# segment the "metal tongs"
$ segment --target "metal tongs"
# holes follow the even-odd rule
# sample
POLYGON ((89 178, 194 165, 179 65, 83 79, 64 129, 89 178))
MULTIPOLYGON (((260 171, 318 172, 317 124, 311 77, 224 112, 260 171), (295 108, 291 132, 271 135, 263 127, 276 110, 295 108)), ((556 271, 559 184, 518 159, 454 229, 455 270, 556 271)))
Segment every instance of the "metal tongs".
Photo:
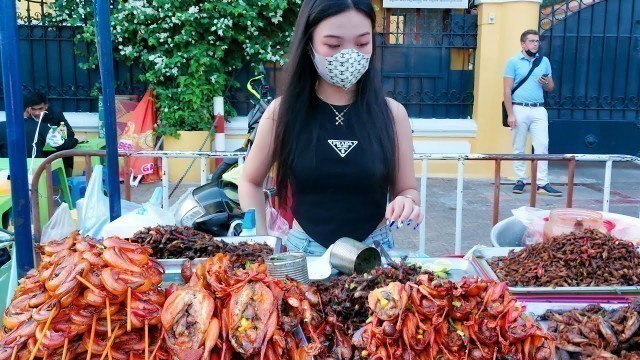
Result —
POLYGON ((393 263, 394 261, 385 248, 381 245, 380 241, 376 240, 374 240, 373 243, 374 247, 380 252, 387 262, 388 263, 393 263))

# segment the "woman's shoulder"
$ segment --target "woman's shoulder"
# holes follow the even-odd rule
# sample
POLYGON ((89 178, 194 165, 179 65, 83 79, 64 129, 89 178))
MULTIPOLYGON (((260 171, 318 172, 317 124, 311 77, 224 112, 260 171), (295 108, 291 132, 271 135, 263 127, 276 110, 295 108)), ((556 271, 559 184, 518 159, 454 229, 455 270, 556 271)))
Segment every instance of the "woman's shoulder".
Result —
POLYGON ((404 106, 400 103, 394 99, 388 97, 384 98, 386 99, 388 106, 395 121, 401 121, 408 118, 408 115, 406 110, 404 106))
POLYGON ((277 116, 281 102, 282 97, 278 97, 274 99, 273 99, 269 105, 268 106, 263 115, 263 119, 276 120, 277 116))

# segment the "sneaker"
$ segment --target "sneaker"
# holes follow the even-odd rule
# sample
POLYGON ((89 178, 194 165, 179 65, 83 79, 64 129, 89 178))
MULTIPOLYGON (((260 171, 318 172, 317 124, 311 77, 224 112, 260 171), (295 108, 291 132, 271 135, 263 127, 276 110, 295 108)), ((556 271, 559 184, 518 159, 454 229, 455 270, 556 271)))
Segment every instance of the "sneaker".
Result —
POLYGON ((512 192, 516 194, 520 194, 524 193, 525 185, 524 181, 518 180, 512 190, 512 192))
POLYGON ((537 187, 537 193, 543 195, 553 196, 558 197, 562 196, 563 193, 561 191, 554 189, 549 183, 545 185, 537 187))

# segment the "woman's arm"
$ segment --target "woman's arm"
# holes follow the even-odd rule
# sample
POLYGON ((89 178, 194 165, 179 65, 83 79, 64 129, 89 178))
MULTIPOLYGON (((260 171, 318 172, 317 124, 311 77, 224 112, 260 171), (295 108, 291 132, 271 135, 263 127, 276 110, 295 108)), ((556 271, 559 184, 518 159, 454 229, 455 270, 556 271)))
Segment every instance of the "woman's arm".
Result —
POLYGON ((412 224, 416 227, 422 220, 422 216, 420 206, 420 195, 417 189, 417 185, 414 172, 413 151, 413 141, 412 132, 407 112, 401 104, 394 100, 388 99, 389 106, 395 123, 396 133, 397 158, 396 173, 396 184, 391 195, 393 199, 391 203, 387 206, 386 216, 388 220, 395 222, 400 226, 407 224, 412 224))
POLYGON ((275 99, 265 111, 260 121, 254 142, 244 164, 243 171, 239 184, 239 194, 241 206, 244 210, 251 208, 255 208, 256 212, 256 230, 258 235, 267 235, 265 206, 266 206, 263 190, 263 183, 272 166, 272 159, 275 125, 275 117, 280 99, 275 99))

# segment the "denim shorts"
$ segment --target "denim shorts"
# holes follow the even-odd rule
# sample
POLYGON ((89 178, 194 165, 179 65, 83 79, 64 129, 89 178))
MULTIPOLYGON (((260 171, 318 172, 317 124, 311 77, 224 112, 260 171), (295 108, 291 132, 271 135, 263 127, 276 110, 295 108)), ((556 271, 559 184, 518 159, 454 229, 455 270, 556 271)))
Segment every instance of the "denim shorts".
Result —
MULTIPOLYGON (((324 254, 327 249, 309 237, 303 230, 293 227, 289 232, 288 236, 285 242, 285 245, 289 251, 300 251, 305 253, 310 256, 320 256, 324 254)), ((373 245, 373 242, 377 240, 387 249, 392 249, 394 244, 391 232, 388 226, 385 225, 375 230, 367 239, 362 242, 368 245, 373 245)))

